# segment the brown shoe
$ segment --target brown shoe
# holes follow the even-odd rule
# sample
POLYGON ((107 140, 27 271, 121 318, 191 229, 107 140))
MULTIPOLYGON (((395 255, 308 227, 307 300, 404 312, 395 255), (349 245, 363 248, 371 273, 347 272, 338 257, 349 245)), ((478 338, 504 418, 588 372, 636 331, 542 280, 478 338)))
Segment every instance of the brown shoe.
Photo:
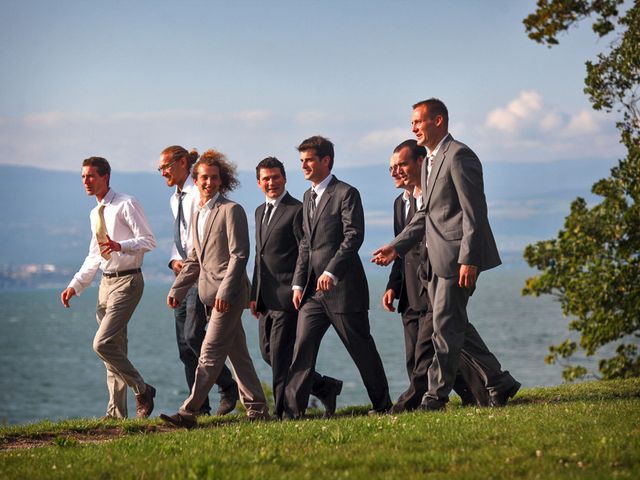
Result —
POLYGON ((141 394, 135 395, 136 405, 136 418, 147 418, 152 412, 154 407, 154 403, 153 399, 156 393, 156 389, 152 385, 145 384, 146 386, 145 392, 141 394))
POLYGON ((231 388, 228 392, 224 392, 221 396, 219 406, 216 412, 216 416, 223 416, 235 410, 237 402, 239 399, 239 394, 237 388, 231 388))
POLYGON ((168 423, 178 427, 182 427, 188 429, 194 428, 197 424, 196 420, 188 418, 189 417, 179 414, 181 413, 177 413, 173 415, 160 414, 160 419, 168 423))

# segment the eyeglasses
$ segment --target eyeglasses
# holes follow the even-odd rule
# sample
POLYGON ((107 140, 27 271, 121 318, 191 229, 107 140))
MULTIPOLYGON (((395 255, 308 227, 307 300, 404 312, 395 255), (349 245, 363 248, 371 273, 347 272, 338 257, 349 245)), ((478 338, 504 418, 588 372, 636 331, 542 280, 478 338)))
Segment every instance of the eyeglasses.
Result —
POLYGON ((162 173, 163 171, 167 170, 174 164, 179 160, 177 159, 165 165, 163 165, 157 168, 158 172, 162 173))

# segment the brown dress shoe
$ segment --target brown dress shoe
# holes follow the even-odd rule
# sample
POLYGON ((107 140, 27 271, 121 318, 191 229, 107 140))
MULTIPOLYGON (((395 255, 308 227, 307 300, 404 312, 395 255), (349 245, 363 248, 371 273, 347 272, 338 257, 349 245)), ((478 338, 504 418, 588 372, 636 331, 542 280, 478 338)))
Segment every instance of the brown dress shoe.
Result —
POLYGON ((166 422, 175 426, 184 428, 189 429, 193 428, 197 425, 197 421, 186 416, 179 414, 181 413, 177 413, 173 415, 160 414, 160 419, 166 422))
POLYGON ((217 416, 223 416, 235 410, 237 402, 239 399, 239 395, 237 387, 224 392, 220 399, 220 403, 216 413, 217 416))
POLYGON ((147 418, 152 412, 154 407, 154 403, 153 399, 156 393, 156 389, 152 386, 148 384, 146 384, 145 392, 141 394, 135 395, 136 405, 136 418, 147 418))

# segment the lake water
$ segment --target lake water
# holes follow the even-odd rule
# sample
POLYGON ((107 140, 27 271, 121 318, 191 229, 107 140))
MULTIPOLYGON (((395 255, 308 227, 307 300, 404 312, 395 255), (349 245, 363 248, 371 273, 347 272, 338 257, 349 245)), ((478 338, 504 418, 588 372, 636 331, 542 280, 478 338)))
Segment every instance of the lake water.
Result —
MULTIPOLYGON (((59 300, 60 290, 38 290, 0 293, 0 422, 12 424, 75 417, 98 417, 104 414, 108 397, 105 379, 105 369, 92 350, 92 340, 97 327, 95 319, 96 288, 92 288, 72 300, 72 308, 64 310, 59 300)), ((560 366, 547 366, 543 360, 549 346, 565 338, 567 321, 562 315, 558 304, 549 296, 540 298, 522 297, 519 292, 530 271, 501 268, 483 274, 469 305, 470 319, 501 362, 524 386, 556 385, 562 382, 560 366)), ((175 412, 188 393, 176 347, 173 314, 164 304, 169 285, 147 285, 142 299, 129 325, 129 356, 146 381, 158 389, 154 414, 175 412)), ((393 400, 405 389, 408 383, 405 367, 402 325, 399 315, 385 312, 380 303, 388 272, 380 269, 369 275, 372 308, 370 312, 371 328, 386 370, 393 400)), ((369 403, 365 389, 354 365, 334 331, 330 329, 323 341, 317 366, 319 372, 344 380, 344 388, 338 400, 338 407, 369 403)), ((246 310, 243 321, 253 360, 261 380, 271 382, 270 369, 259 356, 257 322, 246 310)), ((130 396, 129 415, 135 415, 135 403, 130 396)), ((217 405, 217 393, 212 392, 213 405, 217 405)))

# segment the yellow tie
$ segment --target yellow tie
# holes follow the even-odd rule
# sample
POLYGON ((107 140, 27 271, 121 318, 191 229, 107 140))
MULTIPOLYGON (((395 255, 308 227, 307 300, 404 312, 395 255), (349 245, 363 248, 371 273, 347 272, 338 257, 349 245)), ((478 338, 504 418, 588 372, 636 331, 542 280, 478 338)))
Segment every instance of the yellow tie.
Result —
MULTIPOLYGON (((101 204, 98 209, 98 217, 96 223, 95 229, 96 235, 96 239, 98 243, 102 243, 107 242, 107 231, 104 217, 104 213, 105 205, 101 204)), ((109 253, 101 253, 101 256, 108 261, 111 257, 109 253)))

